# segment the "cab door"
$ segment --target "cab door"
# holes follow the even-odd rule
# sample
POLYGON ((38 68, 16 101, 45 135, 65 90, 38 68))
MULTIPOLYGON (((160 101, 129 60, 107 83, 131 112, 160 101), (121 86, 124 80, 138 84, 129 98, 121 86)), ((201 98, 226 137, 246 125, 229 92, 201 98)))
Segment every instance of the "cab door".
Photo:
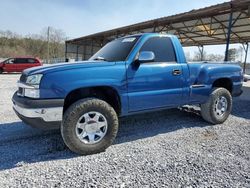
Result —
POLYGON ((129 106, 129 112, 133 112, 138 111, 164 107, 175 106, 182 103, 183 87, 183 83, 182 68, 181 64, 177 63, 175 52, 172 43, 171 39, 167 37, 152 37, 147 40, 143 45, 139 51, 139 53, 143 51, 150 51, 154 53, 155 57, 154 61, 145 63, 132 63, 128 66, 127 75, 128 92, 129 106))
POLYGON ((28 68, 29 65, 28 60, 27 58, 16 58, 15 60, 16 68, 16 72, 21 72, 25 69, 28 68))
POLYGON ((32 58, 27 58, 26 61, 25 65, 23 66, 23 70, 29 68, 36 66, 39 66, 40 64, 36 59, 32 58))

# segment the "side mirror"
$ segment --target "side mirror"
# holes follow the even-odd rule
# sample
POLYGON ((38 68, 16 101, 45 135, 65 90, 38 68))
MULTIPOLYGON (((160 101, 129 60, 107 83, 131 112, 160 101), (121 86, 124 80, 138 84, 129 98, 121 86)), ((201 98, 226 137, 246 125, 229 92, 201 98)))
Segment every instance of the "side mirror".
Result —
POLYGON ((155 54, 151 51, 143 51, 139 53, 138 61, 142 63, 151 62, 153 62, 155 58, 155 54))

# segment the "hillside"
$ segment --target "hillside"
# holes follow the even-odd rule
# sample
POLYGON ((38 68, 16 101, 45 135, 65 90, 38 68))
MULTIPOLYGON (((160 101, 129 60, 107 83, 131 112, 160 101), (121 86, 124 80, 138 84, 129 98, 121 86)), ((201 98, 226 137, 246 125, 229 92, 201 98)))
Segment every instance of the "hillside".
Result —
MULTIPOLYGON (((0 58, 3 58, 17 56, 33 56, 38 57, 41 59, 45 59, 47 58, 48 50, 48 43, 46 33, 44 34, 26 36, 22 36, 12 32, 8 31, 0 31, 0 58)), ((54 29, 52 30, 51 28, 51 32, 49 40, 49 57, 50 59, 57 58, 64 58, 64 42, 65 38, 63 32, 59 30, 54 29)))

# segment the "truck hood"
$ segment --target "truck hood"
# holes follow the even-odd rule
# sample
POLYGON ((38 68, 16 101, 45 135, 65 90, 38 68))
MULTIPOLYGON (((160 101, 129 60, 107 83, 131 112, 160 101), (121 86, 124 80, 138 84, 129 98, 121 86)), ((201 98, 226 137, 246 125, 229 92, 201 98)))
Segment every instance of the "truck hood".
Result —
POLYGON ((80 61, 82 62, 66 63, 60 63, 51 65, 47 65, 30 68, 23 71, 23 74, 27 75, 38 74, 45 74, 50 72, 54 72, 67 70, 72 69, 77 69, 90 68, 107 66, 111 66, 116 64, 115 62, 97 61, 80 61))

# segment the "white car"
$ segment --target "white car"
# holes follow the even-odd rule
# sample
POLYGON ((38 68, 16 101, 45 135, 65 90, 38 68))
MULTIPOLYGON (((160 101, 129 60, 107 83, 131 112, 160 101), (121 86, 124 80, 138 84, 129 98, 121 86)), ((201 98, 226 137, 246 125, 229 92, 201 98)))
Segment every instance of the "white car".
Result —
POLYGON ((244 80, 246 83, 249 79, 250 81, 250 75, 244 74, 244 80))

